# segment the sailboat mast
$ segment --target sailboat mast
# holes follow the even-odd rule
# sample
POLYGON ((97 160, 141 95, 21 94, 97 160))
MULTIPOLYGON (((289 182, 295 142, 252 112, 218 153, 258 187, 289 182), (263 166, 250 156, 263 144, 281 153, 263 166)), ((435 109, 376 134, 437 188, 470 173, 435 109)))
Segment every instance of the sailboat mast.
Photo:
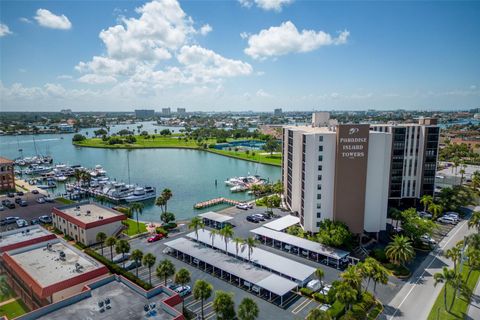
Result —
POLYGON ((127 150, 127 163, 128 179, 128 184, 132 183, 130 181, 130 169, 129 154, 129 150, 127 150))

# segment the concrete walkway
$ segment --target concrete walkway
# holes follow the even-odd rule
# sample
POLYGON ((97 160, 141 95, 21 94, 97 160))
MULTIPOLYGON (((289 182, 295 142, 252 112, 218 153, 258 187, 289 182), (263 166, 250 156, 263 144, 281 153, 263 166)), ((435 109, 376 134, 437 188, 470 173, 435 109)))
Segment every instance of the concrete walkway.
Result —
POLYGON ((17 297, 13 297, 15 298, 12 298, 8 300, 1 302, 0 303, 0 307, 15 301, 19 298, 17 297))
POLYGON ((480 281, 478 281, 472 297, 470 305, 468 309, 467 315, 467 319, 480 319, 480 281))

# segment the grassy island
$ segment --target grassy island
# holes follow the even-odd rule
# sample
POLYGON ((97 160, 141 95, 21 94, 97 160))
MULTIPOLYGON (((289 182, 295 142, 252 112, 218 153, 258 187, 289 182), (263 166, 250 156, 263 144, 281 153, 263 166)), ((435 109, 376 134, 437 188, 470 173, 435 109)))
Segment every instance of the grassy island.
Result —
MULTIPOLYGON (((248 161, 277 166, 281 166, 281 153, 275 152, 271 154, 262 150, 243 150, 240 148, 232 148, 224 150, 220 150, 213 147, 218 141, 214 138, 204 139, 200 141, 188 138, 181 134, 175 134, 164 136, 156 134, 157 135, 135 135, 133 139, 129 138, 134 142, 128 143, 119 136, 120 142, 112 144, 109 139, 95 138, 90 138, 78 141, 73 141, 74 145, 82 147, 104 148, 117 149, 130 149, 153 148, 181 148, 199 150, 248 161)), ((237 141, 236 139, 227 139, 227 142, 237 141)), ((248 140, 244 138, 239 140, 248 140)))

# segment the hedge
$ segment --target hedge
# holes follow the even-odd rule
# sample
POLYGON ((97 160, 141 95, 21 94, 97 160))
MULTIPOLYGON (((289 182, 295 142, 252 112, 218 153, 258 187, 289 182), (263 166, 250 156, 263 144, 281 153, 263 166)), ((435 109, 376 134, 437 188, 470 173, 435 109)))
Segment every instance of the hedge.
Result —
POLYGON ((99 254, 93 250, 87 248, 84 252, 86 253, 100 262, 106 266, 112 273, 121 275, 138 285, 146 290, 152 289, 152 285, 140 279, 133 274, 125 270, 119 266, 111 262, 110 260, 99 254))
POLYGON ((337 301, 334 302, 328 312, 331 317, 335 319, 340 317, 345 314, 345 307, 342 303, 337 300, 337 301))
POLYGON ((368 315, 367 319, 369 320, 373 320, 377 318, 379 316, 383 309, 382 305, 379 302, 370 312, 368 315))
POLYGON ((319 293, 314 293, 313 296, 313 298, 317 301, 321 303, 327 303, 328 305, 328 297, 323 294, 319 293))
POLYGON ((314 292, 311 289, 307 288, 301 288, 300 291, 301 294, 303 295, 311 298, 314 292))

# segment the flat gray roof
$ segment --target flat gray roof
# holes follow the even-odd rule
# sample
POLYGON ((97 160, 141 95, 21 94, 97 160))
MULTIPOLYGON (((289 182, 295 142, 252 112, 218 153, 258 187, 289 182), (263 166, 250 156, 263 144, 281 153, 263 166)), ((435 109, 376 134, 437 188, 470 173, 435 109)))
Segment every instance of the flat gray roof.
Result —
POLYGON ((292 215, 288 215, 267 223, 262 226, 273 230, 280 231, 284 230, 291 226, 298 224, 300 221, 299 217, 297 217, 292 215))
POLYGON ((285 233, 262 227, 250 231, 257 235, 263 236, 303 249, 331 258, 338 260, 345 257, 349 255, 349 252, 327 246, 317 242, 295 236, 285 233))
POLYGON ((85 223, 88 223, 97 221, 100 219, 105 219, 113 217, 120 215, 124 215, 122 213, 115 211, 107 207, 102 206, 92 202, 93 203, 81 203, 73 205, 65 206, 61 207, 57 207, 58 210, 72 217, 85 223))
POLYGON ((42 227, 37 225, 30 226, 16 229, 0 233, 0 248, 14 244, 28 241, 45 236, 51 235, 53 234, 42 227))
POLYGON ((280 296, 284 295, 299 286, 294 282, 248 263, 215 250, 184 238, 178 238, 164 244, 165 245, 195 258, 227 272, 253 284, 280 296))
MULTIPOLYGON (((251 261, 259 265, 302 282, 309 279, 316 269, 306 265, 284 257, 259 248, 256 246, 251 254, 251 261)), ((208 230, 198 230, 198 241, 212 246, 212 239, 208 230)), ((225 242, 221 236, 216 235, 213 240, 213 247, 221 250, 225 250, 225 242)), ((227 248, 229 253, 236 256, 236 244, 231 240, 229 240, 227 248)), ((248 249, 243 245, 239 250, 238 255, 243 258, 248 260, 248 249)), ((186 236, 192 239, 196 239, 196 234, 193 231, 186 236)))
POLYGON ((153 316, 147 318, 153 320, 174 319, 175 317, 166 312, 162 308, 162 300, 168 297, 165 293, 161 293, 149 299, 133 290, 122 282, 114 280, 103 285, 91 290, 91 296, 81 300, 75 303, 69 304, 64 307, 40 317, 37 319, 48 320, 61 320, 65 319, 74 320, 97 319, 108 320, 147 319, 143 308, 145 304, 154 303, 157 305, 157 313, 153 316), (106 297, 110 299, 111 308, 101 313, 97 302, 106 300, 106 297))
POLYGON ((204 218, 221 223, 234 219, 232 217, 214 212, 212 211, 210 211, 202 214, 199 214, 200 217, 204 218))

